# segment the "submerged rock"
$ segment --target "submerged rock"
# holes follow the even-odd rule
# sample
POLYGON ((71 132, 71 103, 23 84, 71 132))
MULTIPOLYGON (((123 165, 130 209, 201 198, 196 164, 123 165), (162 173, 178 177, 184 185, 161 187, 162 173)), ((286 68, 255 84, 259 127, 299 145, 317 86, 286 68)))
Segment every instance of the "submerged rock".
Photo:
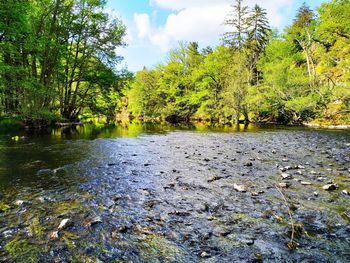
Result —
POLYGON ((234 184, 233 186, 234 190, 238 191, 239 192, 246 192, 246 189, 244 185, 242 185, 234 184))
POLYGON ((350 195, 349 191, 345 190, 344 190, 341 192, 345 195, 350 195))
POLYGON ((300 183, 305 186, 308 186, 313 184, 311 182, 303 181, 300 183))
POLYGON ((203 251, 202 253, 201 251, 200 257, 203 258, 210 258, 211 256, 211 254, 205 251, 203 251))
POLYGON ((39 197, 35 199, 41 203, 44 203, 45 202, 45 198, 43 197, 39 197))
POLYGON ((49 234, 49 239, 52 240, 57 240, 59 237, 58 231, 54 231, 49 234))
POLYGON ((214 176, 207 180, 208 183, 210 183, 224 178, 222 177, 218 176, 214 176))
POLYGON ((293 176, 287 173, 284 173, 284 171, 281 175, 282 179, 285 180, 293 178, 291 177, 293 176))
POLYGON ((277 185, 281 188, 287 188, 290 186, 286 183, 280 183, 277 185))
POLYGON ((332 191, 337 189, 337 185, 333 184, 328 184, 322 187, 322 188, 327 191, 332 191))
POLYGON ((58 227, 59 230, 61 230, 65 228, 65 226, 66 228, 69 222, 71 220, 67 218, 65 219, 63 219, 60 223, 58 227))
POLYGON ((100 216, 97 216, 93 218, 88 220, 85 224, 86 227, 90 227, 97 224, 102 223, 102 220, 100 216))
POLYGON ((15 203, 15 205, 19 206, 23 206, 21 205, 25 204, 25 201, 21 200, 16 200, 15 203))

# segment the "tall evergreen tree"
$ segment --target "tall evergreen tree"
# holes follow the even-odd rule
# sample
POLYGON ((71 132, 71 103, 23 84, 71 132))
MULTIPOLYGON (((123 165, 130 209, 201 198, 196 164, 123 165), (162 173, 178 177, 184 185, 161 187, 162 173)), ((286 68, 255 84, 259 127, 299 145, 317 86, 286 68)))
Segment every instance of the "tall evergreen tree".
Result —
POLYGON ((234 49, 239 49, 239 50, 243 49, 245 42, 247 39, 250 25, 249 22, 249 11, 248 7, 243 5, 243 0, 235 0, 235 4, 232 6, 232 10, 229 14, 227 19, 225 21, 225 25, 230 27, 231 31, 224 33, 224 43, 234 49))
POLYGON ((257 69, 257 63, 260 57, 263 52, 269 41, 269 37, 271 33, 269 22, 267 18, 267 14, 266 10, 257 5, 255 5, 250 14, 249 19, 249 23, 251 26, 248 33, 248 38, 246 46, 248 50, 249 54, 249 66, 251 74, 250 83, 252 85, 257 85, 259 82, 259 73, 257 69))

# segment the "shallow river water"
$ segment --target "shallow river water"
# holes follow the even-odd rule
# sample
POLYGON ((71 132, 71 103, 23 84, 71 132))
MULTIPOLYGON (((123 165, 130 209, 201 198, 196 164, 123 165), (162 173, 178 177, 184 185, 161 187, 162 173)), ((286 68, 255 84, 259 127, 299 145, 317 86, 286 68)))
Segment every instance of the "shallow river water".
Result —
POLYGON ((350 131, 337 131, 284 127, 261 127, 210 129, 203 126, 172 127, 149 124, 131 124, 126 127, 96 127, 88 126, 42 132, 2 132, 0 136, 0 262, 350 262, 350 152, 350 131), (334 185, 327 190, 322 188, 327 185, 334 185))

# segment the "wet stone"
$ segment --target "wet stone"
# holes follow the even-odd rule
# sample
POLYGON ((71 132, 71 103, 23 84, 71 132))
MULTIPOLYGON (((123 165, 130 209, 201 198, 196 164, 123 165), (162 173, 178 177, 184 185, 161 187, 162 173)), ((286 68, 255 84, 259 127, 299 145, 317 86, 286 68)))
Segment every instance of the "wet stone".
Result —
POLYGON ((209 252, 204 251, 200 253, 200 257, 203 258, 209 258, 213 255, 209 254, 211 253, 209 252))
POLYGON ((277 185, 281 188, 288 188, 289 186, 289 184, 285 183, 280 183, 277 185))
POLYGON ((120 233, 125 233, 132 227, 125 225, 123 225, 119 227, 118 226, 117 231, 120 233))
POLYGON ((282 173, 281 176, 283 180, 292 179, 292 175, 291 175, 287 173, 282 173))
POLYGON ((63 219, 60 223, 58 227, 58 230, 61 230, 67 227, 69 222, 70 222, 70 219, 66 218, 67 219, 63 219))
POLYGON ((59 239, 59 232, 58 231, 54 231, 49 234, 49 239, 51 240, 55 240, 59 239))
POLYGON ((234 190, 239 191, 237 192, 242 192, 242 193, 246 192, 246 189, 244 185, 240 185, 235 183, 233 186, 234 190))
POLYGON ((85 226, 89 228, 90 227, 100 223, 102 223, 102 218, 99 216, 95 216, 97 217, 94 217, 90 219, 89 219, 85 222, 85 226))
POLYGON ((305 181, 301 181, 301 184, 305 186, 309 186, 313 184, 310 182, 305 181))
POLYGON ((21 200, 16 200, 15 203, 15 205, 20 206, 24 205, 25 203, 25 201, 21 200))
POLYGON ((333 184, 328 184, 322 187, 322 188, 327 191, 333 191, 337 189, 337 185, 333 184))

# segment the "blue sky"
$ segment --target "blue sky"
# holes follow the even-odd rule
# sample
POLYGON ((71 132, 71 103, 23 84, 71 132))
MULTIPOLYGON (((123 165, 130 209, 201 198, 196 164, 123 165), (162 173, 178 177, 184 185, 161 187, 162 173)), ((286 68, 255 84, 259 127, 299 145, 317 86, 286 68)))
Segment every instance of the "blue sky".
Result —
MULTIPOLYGON (((221 34, 226 31, 225 27, 223 23, 231 5, 235 1, 231 0, 108 0, 107 7, 112 16, 121 18, 127 27, 128 34, 125 39, 128 44, 127 48, 118 49, 119 54, 125 57, 121 66, 127 66, 130 70, 135 71, 142 69, 143 66, 152 67, 165 60, 169 50, 177 46, 180 41, 186 42, 193 41, 198 41, 201 47, 219 45, 221 34)), ((325 1, 319 0, 312 1, 294 0, 246 0, 245 4, 251 6, 256 3, 267 9, 270 22, 272 26, 281 30, 287 25, 291 23, 295 15, 297 9, 305 2, 314 9, 325 1)))

